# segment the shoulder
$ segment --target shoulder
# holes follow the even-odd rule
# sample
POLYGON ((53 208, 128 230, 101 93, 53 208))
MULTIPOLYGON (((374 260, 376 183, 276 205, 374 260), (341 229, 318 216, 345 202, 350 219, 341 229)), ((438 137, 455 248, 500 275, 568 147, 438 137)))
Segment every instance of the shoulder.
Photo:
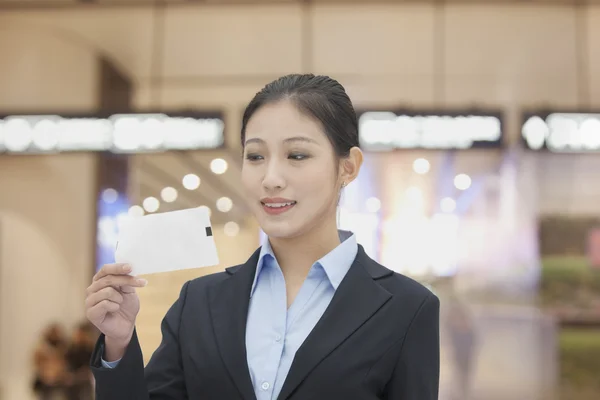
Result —
POLYGON ((418 302, 423 301, 429 298, 433 298, 437 299, 437 296, 427 287, 423 284, 407 276, 394 272, 386 278, 380 280, 379 284, 395 296, 404 296, 412 298, 418 302))
POLYGON ((396 321, 398 327, 405 327, 402 329, 411 329, 417 332, 423 332, 431 329, 438 330, 440 314, 440 300, 431 290, 421 283, 409 277, 398 273, 392 272, 390 275, 378 281, 380 286, 392 294, 389 304, 388 312, 390 316, 390 320, 396 321))
POLYGON ((407 311, 415 313, 423 307, 431 304, 434 308, 439 307, 439 299, 432 291, 423 284, 414 279, 402 274, 395 272, 371 259, 367 261, 371 264, 367 269, 381 271, 378 276, 374 276, 375 282, 381 287, 392 295, 392 306, 406 312, 407 311))

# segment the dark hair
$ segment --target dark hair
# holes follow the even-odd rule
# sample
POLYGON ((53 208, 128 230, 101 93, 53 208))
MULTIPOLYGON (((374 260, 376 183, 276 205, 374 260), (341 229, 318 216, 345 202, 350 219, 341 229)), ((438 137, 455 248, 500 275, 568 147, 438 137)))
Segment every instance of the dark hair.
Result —
POLYGON ((246 108, 243 116, 241 134, 242 148, 245 143, 246 129, 248 122, 254 113, 264 105, 284 100, 289 100, 304 114, 313 118, 320 122, 337 156, 342 157, 347 157, 352 147, 359 146, 358 125, 356 114, 351 101, 342 85, 335 80, 327 76, 308 74, 292 74, 281 77, 267 85, 255 95, 246 108))

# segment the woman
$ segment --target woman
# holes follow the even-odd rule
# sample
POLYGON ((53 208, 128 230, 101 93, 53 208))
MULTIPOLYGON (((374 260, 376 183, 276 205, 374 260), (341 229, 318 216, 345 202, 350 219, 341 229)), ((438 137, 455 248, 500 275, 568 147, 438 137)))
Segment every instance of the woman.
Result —
POLYGON ((363 157, 359 149, 357 119, 351 102, 341 84, 327 76, 291 75, 275 80, 257 93, 244 112, 241 135, 244 152, 242 179, 249 205, 269 239, 244 264, 187 282, 162 322, 163 340, 145 369, 134 323, 140 304, 134 288, 144 286, 146 282, 130 276, 128 265, 106 265, 98 272, 88 290, 86 303, 88 319, 103 333, 91 358, 98 400, 165 399, 239 400, 310 399, 319 400, 366 399, 433 400, 438 398, 439 364, 439 301, 428 289, 403 276, 396 274, 370 259, 351 233, 336 230, 336 210, 342 188, 358 176, 363 157))

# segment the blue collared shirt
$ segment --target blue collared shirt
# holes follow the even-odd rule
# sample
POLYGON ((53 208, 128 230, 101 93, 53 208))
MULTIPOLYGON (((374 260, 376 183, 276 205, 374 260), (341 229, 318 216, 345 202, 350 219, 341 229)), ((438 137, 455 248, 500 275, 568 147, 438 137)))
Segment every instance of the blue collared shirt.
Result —
POLYGON ((267 239, 263 242, 252 289, 246 331, 247 360, 251 377, 257 400, 274 400, 278 397, 297 351, 322 316, 332 299, 339 285, 350 268, 357 254, 358 248, 355 236, 351 232, 339 231, 341 244, 322 258, 313 264, 293 303, 288 310, 287 303, 286 286, 282 272, 267 239))
MULTIPOLYGON (((297 351, 322 316, 332 299, 338 287, 353 263, 358 251, 358 246, 354 233, 339 230, 341 244, 313 264, 293 303, 288 310, 286 288, 282 272, 267 239, 262 245, 256 272, 250 294, 250 301, 247 319, 246 336, 247 362, 257 400, 274 400, 278 397, 297 351)), ((102 361, 104 368, 115 368, 119 361, 110 362, 102 361)))

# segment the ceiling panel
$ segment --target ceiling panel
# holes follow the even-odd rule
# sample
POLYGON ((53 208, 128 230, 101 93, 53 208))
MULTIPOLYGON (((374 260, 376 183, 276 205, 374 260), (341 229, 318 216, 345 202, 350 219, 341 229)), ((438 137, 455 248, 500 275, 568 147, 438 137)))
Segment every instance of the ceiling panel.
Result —
POLYGON ((334 5, 314 7, 312 13, 313 36, 320 39, 314 41, 314 59, 315 69, 332 75, 349 74, 371 74, 375 76, 406 75, 428 76, 433 74, 434 65, 433 52, 422 50, 434 47, 434 20, 433 5, 419 6, 387 6, 373 7, 368 4, 358 5, 343 7, 334 5))
MULTIPOLYGON (((156 4, 156 0, 0 0, 0 3, 9 3, 18 4, 26 6, 29 4, 52 4, 61 5, 79 3, 92 3, 112 5, 151 4, 156 4)), ((302 3, 306 0, 162 0, 166 3, 188 3, 211 4, 267 4, 302 3)), ((499 4, 504 3, 517 3, 521 2, 529 4, 577 4, 586 3, 586 0, 529 0, 525 1, 519 0, 447 0, 447 3, 499 4)), ((371 3, 418 3, 423 4, 437 2, 433 0, 428 1, 420 0, 319 0, 313 0, 314 3, 332 4, 371 3)), ((600 0, 587 0, 587 4, 599 4, 600 0)))
POLYGON ((227 7, 225 13, 221 7, 175 7, 167 13, 165 18, 164 67, 163 73, 165 78, 204 76, 249 76, 280 75, 301 69, 302 23, 300 6, 282 6, 273 7, 264 6, 260 7, 247 6, 227 7), (233 36, 230 32, 240 32, 233 36))

